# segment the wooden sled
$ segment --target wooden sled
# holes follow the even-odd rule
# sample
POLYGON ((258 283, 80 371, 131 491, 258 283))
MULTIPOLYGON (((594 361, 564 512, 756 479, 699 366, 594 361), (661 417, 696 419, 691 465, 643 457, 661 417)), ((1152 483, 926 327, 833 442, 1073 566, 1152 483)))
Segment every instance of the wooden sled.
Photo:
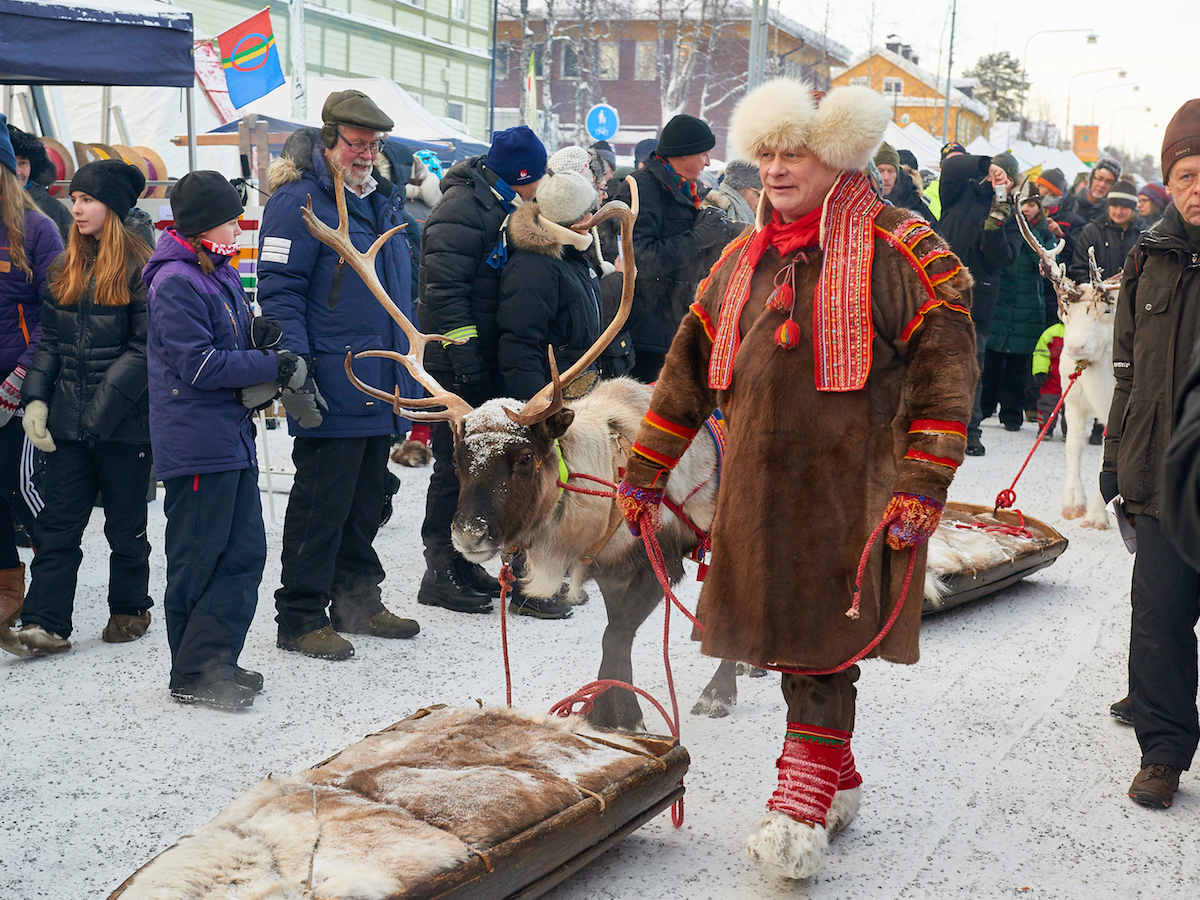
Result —
POLYGON ((247 791, 210 822, 141 867, 108 898, 246 897, 310 898, 367 897, 382 900, 494 900, 539 897, 682 797, 689 756, 676 739, 596 729, 577 719, 531 718, 507 709, 466 710, 437 706, 424 709, 292 778, 269 778, 247 791), (520 783, 538 814, 557 800, 559 808, 535 823, 523 821, 521 804, 495 787, 520 783), (253 866, 249 861, 260 845, 270 845, 271 853, 253 866), (423 798, 406 794, 415 779, 426 789, 423 798), (616 770, 621 776, 602 786, 597 780, 616 770), (481 764, 454 769, 467 755, 481 764), (197 889, 196 874, 213 879, 197 889), (509 768, 492 765, 502 755, 509 768))
POLYGON ((993 517, 993 507, 948 501, 936 534, 931 542, 922 615, 941 612, 998 591, 1051 564, 1068 546, 1067 540, 1052 527, 1028 515, 1024 515, 1024 526, 1032 536, 1026 537, 969 529, 974 538, 965 537, 969 530, 959 529, 959 524, 1021 526, 1020 515, 1010 510, 998 509, 993 517), (984 548, 976 539, 985 536, 992 544, 984 548), (961 545, 973 540, 977 546, 965 547, 961 545))

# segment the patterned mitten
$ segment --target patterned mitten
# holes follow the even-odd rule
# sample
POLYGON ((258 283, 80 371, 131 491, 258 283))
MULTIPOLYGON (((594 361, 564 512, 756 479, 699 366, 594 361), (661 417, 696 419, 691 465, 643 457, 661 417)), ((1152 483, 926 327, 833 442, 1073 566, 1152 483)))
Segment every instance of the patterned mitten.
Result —
POLYGON ((896 550, 918 547, 928 541, 938 526, 943 508, 943 503, 921 495, 895 492, 884 514, 884 519, 889 518, 896 513, 900 515, 889 527, 887 540, 888 546, 896 550))
POLYGON ((636 536, 641 536, 640 523, 644 514, 648 515, 653 531, 658 531, 661 526, 661 506, 664 494, 664 489, 639 487, 622 480, 618 486, 616 500, 618 508, 631 533, 636 536))
POLYGON ((777 761, 778 777, 777 787, 767 805, 769 810, 782 812, 794 819, 826 826, 826 818, 841 779, 846 746, 851 733, 789 721, 782 754, 777 761))
POLYGON ((26 368, 18 364, 0 385, 0 426, 6 425, 19 408, 21 396, 21 389, 26 373, 26 368))

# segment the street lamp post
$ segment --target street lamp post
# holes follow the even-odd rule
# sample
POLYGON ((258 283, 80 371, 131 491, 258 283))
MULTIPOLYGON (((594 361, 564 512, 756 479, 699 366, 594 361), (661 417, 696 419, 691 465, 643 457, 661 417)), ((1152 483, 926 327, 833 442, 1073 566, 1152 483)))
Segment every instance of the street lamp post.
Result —
POLYGON ((1115 109, 1110 120, 1110 130, 1109 134, 1110 142, 1115 142, 1115 120, 1117 113, 1133 109, 1143 109, 1146 114, 1151 113, 1151 107, 1147 106, 1143 107, 1136 104, 1130 106, 1122 107, 1115 109))
POLYGON ((1113 66, 1096 70, 1092 70, 1076 73, 1069 78, 1068 83, 1067 105, 1066 112, 1066 120, 1064 134, 1068 135, 1069 140, 1071 122, 1070 117, 1070 110, 1071 94, 1073 82, 1077 77, 1088 75, 1098 74, 1117 70, 1119 78, 1124 78, 1126 73, 1123 67, 1119 66, 1113 66))
POLYGON ((1140 85, 1136 84, 1131 85, 1125 84, 1114 84, 1098 88, 1094 93, 1091 114, 1090 124, 1096 124, 1095 112, 1096 102, 1096 97, 1100 92, 1112 89, 1127 87, 1131 88, 1135 92, 1140 91, 1140 85))
POLYGON ((1031 34, 1024 47, 1022 58, 1022 76, 1026 78, 1026 86, 1022 93, 1021 116, 1021 124, 1019 134, 1019 139, 1024 139, 1026 119, 1025 112, 1028 90, 1027 61, 1029 45, 1033 38, 1045 34, 1075 33, 1088 32, 1087 43, 1092 44, 1098 43, 1098 35, 1091 28, 1073 28, 1071 29, 1057 29, 1037 31, 1031 34))

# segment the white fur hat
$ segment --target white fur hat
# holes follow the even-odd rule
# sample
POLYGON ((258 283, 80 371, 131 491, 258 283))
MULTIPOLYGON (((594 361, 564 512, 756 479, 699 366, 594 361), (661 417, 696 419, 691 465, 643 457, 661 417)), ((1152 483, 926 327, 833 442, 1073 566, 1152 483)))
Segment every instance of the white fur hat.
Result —
POLYGON ((587 150, 577 146, 567 146, 557 151, 547 160, 547 172, 564 173, 569 172, 582 175, 586 178, 592 178, 589 169, 590 158, 587 150))
POLYGON ((869 163, 882 141, 892 111, 883 97, 869 88, 859 86, 837 87, 818 102, 810 83, 782 77, 765 83, 749 93, 738 104, 731 117, 730 138, 744 159, 756 164, 763 148, 786 150, 805 146, 827 165, 843 171, 861 170, 869 163))
POLYGON ((546 175, 539 184, 536 193, 536 202, 540 215, 557 224, 568 226, 573 225, 597 207, 599 199, 595 188, 584 176, 574 172, 564 171, 546 175))

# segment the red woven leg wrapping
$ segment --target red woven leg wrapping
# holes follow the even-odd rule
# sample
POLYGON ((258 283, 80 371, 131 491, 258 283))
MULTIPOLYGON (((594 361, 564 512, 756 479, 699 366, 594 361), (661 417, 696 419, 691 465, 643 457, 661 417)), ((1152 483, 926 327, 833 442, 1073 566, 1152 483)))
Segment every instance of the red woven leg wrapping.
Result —
POLYGON ((854 757, 851 749, 850 736, 847 734, 840 775, 837 787, 839 791, 852 789, 861 785, 863 781, 856 768, 854 757))
POLYGON ((789 723, 782 754, 777 762, 778 774, 777 787, 767 805, 769 810, 780 811, 795 819, 818 823, 825 827, 827 814, 838 786, 845 755, 845 747, 851 733, 797 723, 789 723))

